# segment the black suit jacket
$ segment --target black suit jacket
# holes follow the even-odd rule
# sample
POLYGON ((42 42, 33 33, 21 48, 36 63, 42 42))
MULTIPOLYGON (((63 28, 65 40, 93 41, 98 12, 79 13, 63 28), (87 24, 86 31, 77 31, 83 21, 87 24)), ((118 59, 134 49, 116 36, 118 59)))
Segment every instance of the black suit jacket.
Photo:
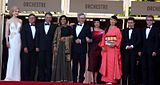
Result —
MULTIPOLYGON (((22 48, 23 48, 27 47, 29 51, 35 51, 36 44, 35 39, 36 41, 36 37, 34 37, 34 40, 33 37, 30 24, 28 22, 26 25, 25 23, 22 27, 21 36, 22 44, 22 48)), ((35 25, 36 31, 35 36, 36 36, 37 35, 37 31, 38 27, 36 23, 35 25)))
POLYGON ((42 51, 52 51, 52 45, 53 41, 54 33, 56 29, 57 25, 52 23, 51 22, 50 27, 47 34, 45 32, 44 26, 45 27, 44 23, 42 23, 38 26, 41 27, 37 30, 36 43, 36 48, 39 48, 41 52, 42 51))
POLYGON ((159 32, 159 30, 157 28, 153 27, 152 27, 149 34, 147 40, 146 37, 146 28, 143 28, 142 33, 142 50, 140 51, 145 52, 152 54, 150 53, 154 52, 158 52, 158 44, 159 40, 158 42, 159 38, 159 34, 158 36, 159 32))
POLYGON ((87 53, 87 44, 86 37, 88 37, 88 38, 92 39, 92 34, 91 33, 90 26, 86 24, 85 23, 79 35, 77 37, 76 32, 76 27, 77 25, 78 24, 74 25, 72 29, 73 31, 73 40, 72 49, 71 49, 73 54, 76 53, 84 54, 87 53), (79 39, 77 38, 81 39, 81 44, 76 44, 75 41, 77 39, 79 39))
POLYGON ((136 28, 134 28, 131 35, 131 39, 129 39, 129 29, 127 28, 128 29, 124 29, 122 32, 122 45, 121 45, 124 51, 125 49, 126 51, 126 46, 129 45, 129 46, 132 45, 134 46, 133 50, 138 52, 139 50, 140 45, 141 41, 140 30, 136 28))

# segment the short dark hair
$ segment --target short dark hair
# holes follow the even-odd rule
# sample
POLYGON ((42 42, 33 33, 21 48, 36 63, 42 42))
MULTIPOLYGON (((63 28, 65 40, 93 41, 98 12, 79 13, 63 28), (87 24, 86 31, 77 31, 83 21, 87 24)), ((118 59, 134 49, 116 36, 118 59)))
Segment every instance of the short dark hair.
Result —
POLYGON ((96 18, 94 19, 93 20, 93 24, 98 21, 100 24, 100 19, 96 18))
POLYGON ((52 16, 53 15, 49 12, 48 12, 44 14, 46 15, 44 16, 48 15, 52 16))
POLYGON ((154 16, 152 15, 147 15, 146 18, 150 17, 151 18, 154 20, 154 16))
POLYGON ((129 17, 127 20, 127 21, 130 20, 134 21, 135 23, 135 19, 133 17, 129 17))
POLYGON ((31 13, 31 15, 30 13, 28 17, 32 16, 36 17, 35 14, 31 13))
POLYGON ((101 22, 100 21, 100 19, 98 18, 93 19, 94 22, 97 21, 101 22))
POLYGON ((66 19, 66 24, 68 21, 68 17, 64 15, 62 15, 62 17, 61 15, 59 19, 59 23, 61 26, 61 21, 63 17, 66 19))
POLYGON ((112 19, 118 20, 118 19, 116 15, 111 16, 112 19))

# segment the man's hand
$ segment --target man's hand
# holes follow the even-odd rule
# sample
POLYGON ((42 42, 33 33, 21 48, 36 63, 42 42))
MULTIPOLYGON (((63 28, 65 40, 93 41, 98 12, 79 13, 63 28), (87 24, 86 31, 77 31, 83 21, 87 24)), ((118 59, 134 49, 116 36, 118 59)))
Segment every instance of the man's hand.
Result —
POLYGON ((156 56, 158 54, 156 52, 152 52, 152 56, 156 56))
POLYGON ((128 46, 127 44, 126 49, 129 50, 130 50, 134 48, 134 46, 132 45, 128 46))
POLYGON ((140 52, 137 53, 139 54, 137 55, 142 56, 142 53, 140 52))
POLYGON ((39 52, 40 51, 39 48, 36 48, 36 52, 39 52))
POLYGON ((81 44, 81 40, 79 38, 74 41, 78 44, 81 44))

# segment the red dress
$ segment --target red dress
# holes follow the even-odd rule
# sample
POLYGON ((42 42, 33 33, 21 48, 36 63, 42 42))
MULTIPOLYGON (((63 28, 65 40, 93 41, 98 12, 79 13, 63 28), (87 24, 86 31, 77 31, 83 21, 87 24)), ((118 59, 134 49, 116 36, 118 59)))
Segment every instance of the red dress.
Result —
POLYGON ((100 47, 105 47, 106 51, 102 51, 101 53, 102 57, 102 61, 100 69, 100 73, 102 74, 102 78, 101 79, 102 81, 116 83, 117 81, 117 80, 121 79, 122 73, 121 59, 120 48, 121 41, 122 37, 120 30, 115 26, 113 26, 113 27, 109 29, 107 33, 103 35, 102 40, 99 44, 100 47), (111 42, 115 43, 115 47, 112 48, 112 47, 107 46, 107 45, 106 41, 109 40, 111 42))
POLYGON ((102 36, 104 33, 104 31, 94 31, 92 32, 93 42, 89 44, 89 50, 88 55, 89 59, 88 64, 88 71, 94 72, 98 72, 100 68, 101 62, 101 47, 98 46, 98 45, 102 38, 102 36))

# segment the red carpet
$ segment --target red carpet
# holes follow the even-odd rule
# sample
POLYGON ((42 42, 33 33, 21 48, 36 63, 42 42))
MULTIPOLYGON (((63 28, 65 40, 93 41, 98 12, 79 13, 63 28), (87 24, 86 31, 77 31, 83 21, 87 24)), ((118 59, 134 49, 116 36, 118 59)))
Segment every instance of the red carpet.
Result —
MULTIPOLYGON (((0 85, 107 85, 105 84, 87 84, 73 83, 64 83, 50 82, 24 82, 20 81, 22 82, 12 81, 0 81, 0 85)), ((111 84, 114 85, 119 85, 117 84, 111 84)))

